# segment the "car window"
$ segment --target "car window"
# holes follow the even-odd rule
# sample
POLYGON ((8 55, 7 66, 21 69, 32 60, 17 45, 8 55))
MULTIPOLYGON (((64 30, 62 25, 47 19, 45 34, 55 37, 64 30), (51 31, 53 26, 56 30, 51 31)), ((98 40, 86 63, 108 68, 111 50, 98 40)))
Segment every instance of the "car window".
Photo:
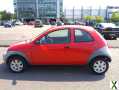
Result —
POLYGON ((81 30, 77 29, 79 30, 75 30, 75 42, 89 42, 93 41, 93 39, 89 33, 85 31, 81 30))
POLYGON ((103 27, 100 23, 99 28, 103 28, 103 27))
POLYGON ((69 43, 70 41, 69 37, 69 33, 68 29, 64 29, 66 30, 60 30, 52 32, 43 37, 40 41, 41 44, 58 44, 69 43))
POLYGON ((99 24, 97 24, 96 27, 97 29, 99 26, 99 24))

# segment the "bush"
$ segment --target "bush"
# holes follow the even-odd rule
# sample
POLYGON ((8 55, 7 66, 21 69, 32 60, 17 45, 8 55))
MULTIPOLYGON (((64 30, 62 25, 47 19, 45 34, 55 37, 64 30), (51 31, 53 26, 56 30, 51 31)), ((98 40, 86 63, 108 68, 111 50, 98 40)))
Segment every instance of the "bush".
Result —
POLYGON ((86 16, 85 15, 84 20, 89 21, 95 20, 95 17, 93 16, 86 16))
POLYGON ((101 16, 95 16, 95 20, 97 24, 98 23, 104 22, 104 18, 101 16))
POLYGON ((113 12, 111 17, 111 21, 114 22, 119 22, 119 12, 113 12))

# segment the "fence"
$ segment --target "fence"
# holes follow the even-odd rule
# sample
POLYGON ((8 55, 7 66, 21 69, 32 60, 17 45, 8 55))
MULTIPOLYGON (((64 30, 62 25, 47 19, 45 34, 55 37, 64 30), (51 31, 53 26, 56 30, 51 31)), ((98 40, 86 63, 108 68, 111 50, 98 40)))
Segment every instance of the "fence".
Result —
POLYGON ((81 9, 74 9, 76 8, 69 9, 65 9, 64 12, 65 17, 71 19, 83 19, 84 16, 101 16, 105 18, 108 16, 106 16, 107 14, 107 9, 101 9, 101 7, 97 8, 99 9, 94 9, 91 7, 87 8, 81 7, 81 9))

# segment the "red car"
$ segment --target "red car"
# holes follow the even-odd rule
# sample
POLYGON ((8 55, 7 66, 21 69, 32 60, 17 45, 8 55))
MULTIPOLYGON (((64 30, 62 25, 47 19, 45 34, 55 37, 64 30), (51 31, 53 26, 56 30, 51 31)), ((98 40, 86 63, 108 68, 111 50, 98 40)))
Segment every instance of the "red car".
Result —
POLYGON ((109 62, 111 62, 111 56, 106 42, 103 38, 97 31, 90 27, 84 26, 75 25, 72 25, 68 26, 59 26, 53 27, 49 29, 42 32, 38 37, 33 40, 25 41, 11 45, 8 49, 6 53, 5 55, 4 53, 4 60, 11 71, 16 72, 21 72, 26 69, 27 66, 30 65, 89 65, 90 68, 94 73, 99 74, 103 74, 107 71, 109 66, 109 62))

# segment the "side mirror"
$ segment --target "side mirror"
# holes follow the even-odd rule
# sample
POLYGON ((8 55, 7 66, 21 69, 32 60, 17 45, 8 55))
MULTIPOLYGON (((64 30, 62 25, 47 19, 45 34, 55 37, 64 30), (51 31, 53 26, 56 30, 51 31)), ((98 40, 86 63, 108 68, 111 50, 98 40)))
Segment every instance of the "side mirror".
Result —
POLYGON ((47 41, 36 41, 35 44, 47 44, 47 41))

